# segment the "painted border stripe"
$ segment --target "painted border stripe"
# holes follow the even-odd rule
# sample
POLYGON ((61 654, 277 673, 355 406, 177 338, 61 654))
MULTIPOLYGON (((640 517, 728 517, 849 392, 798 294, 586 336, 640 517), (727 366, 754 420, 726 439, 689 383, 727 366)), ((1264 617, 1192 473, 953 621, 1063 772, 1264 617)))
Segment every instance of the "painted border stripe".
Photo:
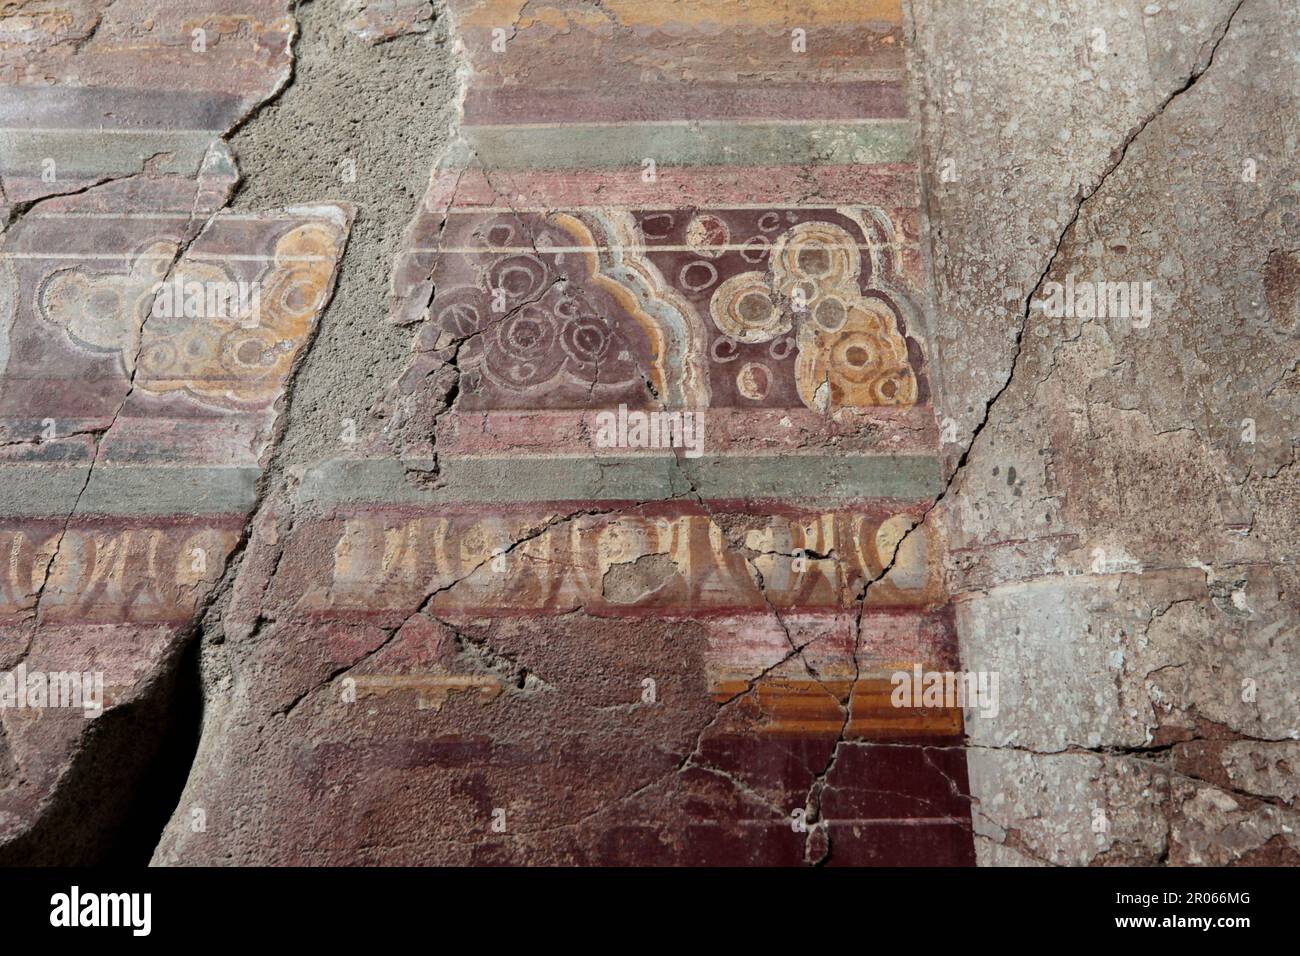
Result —
POLYGON ((0 131, 0 169, 7 175, 25 174, 39 177, 45 158, 54 158, 59 179, 134 172, 139 169, 143 160, 158 153, 172 153, 171 157, 161 163, 161 171, 186 175, 195 174, 210 145, 222 134, 220 130, 28 130, 0 131))
POLYGON ((306 472, 299 488, 298 500, 325 505, 380 502, 388 504, 505 503, 528 501, 659 501, 697 493, 705 499, 799 500, 832 502, 883 498, 911 500, 933 497, 942 488, 941 464, 934 455, 839 455, 793 461, 778 456, 683 459, 668 457, 506 458, 453 458, 442 460, 442 487, 428 491, 407 475, 405 468, 428 469, 429 461, 361 460, 332 460, 306 472))
POLYGON ((701 124, 658 126, 624 126, 578 125, 566 127, 472 127, 465 130, 459 151, 477 155, 460 156, 460 162, 495 169, 591 169, 632 166, 640 168, 644 160, 652 157, 658 166, 809 164, 846 165, 909 162, 913 155, 913 130, 908 122, 887 120, 863 123, 789 124, 701 124))
POLYGON ((894 74, 883 79, 825 83, 771 81, 755 87, 717 81, 688 84, 669 82, 645 85, 635 97, 621 90, 578 88, 536 88, 505 86, 469 89, 464 109, 464 125, 473 126, 528 122, 629 122, 695 119, 706 120, 748 120, 780 118, 825 121, 908 117, 901 74, 894 74))
POLYGON ((0 89, 0 126, 25 131, 40 129, 130 131, 165 123, 168 130, 206 130, 218 135, 237 120, 255 98, 226 92, 179 90, 141 87, 75 86, 61 84, 54 86, 8 86, 0 89))
POLYGON ((76 516, 103 515, 135 515, 218 514, 245 511, 255 503, 256 484, 261 471, 256 467, 115 466, 101 462, 96 467, 78 502, 77 496, 85 482, 87 462, 61 468, 42 463, 0 464, 0 518, 67 516, 76 503, 76 516))

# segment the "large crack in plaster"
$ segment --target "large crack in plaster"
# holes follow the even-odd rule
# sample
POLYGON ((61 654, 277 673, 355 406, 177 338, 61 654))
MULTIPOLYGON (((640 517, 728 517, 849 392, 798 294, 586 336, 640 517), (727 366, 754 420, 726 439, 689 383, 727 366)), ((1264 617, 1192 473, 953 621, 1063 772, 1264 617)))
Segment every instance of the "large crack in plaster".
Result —
MULTIPOLYGON (((862 619, 870 589, 892 571, 904 544, 928 519, 930 515, 947 497, 958 477, 966 467, 972 451, 990 421, 994 407, 1011 386, 1017 370, 1022 352, 1023 340, 1029 324, 1033 305, 1058 258, 1068 236, 1074 228, 1086 206, 1123 162, 1131 145, 1176 99, 1192 89, 1213 63, 1215 55, 1245 0, 1239 0, 1207 42, 1210 47, 1201 56, 1184 82, 1162 98, 1161 102, 1131 130, 1112 152, 1111 158, 1092 186, 1079 192, 1071 216, 1059 233, 1046 263, 1033 287, 1025 298, 1021 322, 1014 338, 1009 370, 1000 387, 986 400, 982 415, 940 492, 926 508, 920 517, 896 542, 889 560, 879 574, 865 582, 857 598, 858 609, 854 630, 854 655, 855 679, 861 675, 859 659, 862 619)), ((808 804, 809 819, 824 827, 819 815, 821 795, 834 768, 849 725, 852 701, 851 696, 845 709, 844 723, 829 760, 809 791, 808 804)), ((812 862, 824 864, 829 861, 833 848, 827 827, 824 855, 812 862)), ((817 828, 809 828, 810 842, 817 828)), ((927 184, 927 176, 922 176, 923 189, 927 184)))
MULTIPOLYGON (((815 775, 806 800, 809 821, 825 831, 826 842, 821 855, 811 859, 811 830, 806 855, 807 862, 826 863, 833 853, 828 831, 820 817, 821 802, 842 747, 859 745, 845 739, 852 716, 852 689, 861 675, 860 660, 863 618, 870 589, 891 573, 908 538, 928 520, 931 512, 947 498, 966 466, 977 441, 992 419, 993 409, 1009 389, 1020 365, 1023 339, 1031 320, 1032 304, 1050 275, 1066 242, 1088 203, 1102 188, 1111 175, 1122 165, 1130 147, 1176 98, 1191 90, 1212 64, 1219 45, 1225 38, 1244 0, 1240 0, 1210 40, 1208 52, 1202 55, 1183 84, 1163 98, 1162 102, 1133 129, 1113 152, 1110 160, 1093 185, 1077 195, 1073 213, 1059 234, 1039 278, 1026 298, 1019 328, 1015 336, 1010 367, 1004 381, 986 401, 981 417, 942 488, 921 515, 895 543, 888 561, 879 573, 864 581, 854 600, 856 607, 853 634, 854 680, 847 697, 843 699, 827 690, 840 706, 843 717, 841 729, 825 766, 815 775)), ((803 651, 818 638, 797 645, 780 611, 768 597, 762 574, 754 564, 752 550, 739 545, 710 511, 683 462, 677 460, 678 467, 690 487, 690 493, 708 513, 710 522, 720 530, 728 548, 742 556, 758 590, 785 634, 790 650, 780 660, 765 668, 749 680, 746 688, 721 703, 710 720, 699 730, 694 743, 673 773, 695 768, 727 778, 748 799, 755 799, 780 817, 786 812, 769 804, 730 774, 696 762, 706 735, 734 702, 752 693, 761 679, 798 656, 810 675, 821 684, 821 679, 803 656, 803 651)), ((205 609, 228 594, 239 568, 249 533, 262 509, 270 477, 278 469, 269 465, 260 479, 256 502, 236 551, 232 553, 219 586, 214 588, 205 609)), ((453 381, 443 397, 441 408, 434 417, 434 479, 441 469, 437 459, 436 427, 441 416, 452 410, 458 397, 461 372, 459 365, 460 347, 473 335, 454 341, 452 353, 440 370, 452 369, 453 381)), ((280 713, 287 717, 304 698, 340 675, 362 664, 389 644, 401 629, 400 625, 393 628, 381 645, 358 660, 336 671, 324 680, 305 691, 280 713)), ((611 509, 580 511, 551 519, 517 539, 505 550, 507 554, 531 540, 550 531, 558 523, 574 520, 585 515, 610 514, 611 509)), ((467 574, 429 593, 409 618, 428 611, 429 605, 438 594, 451 590, 481 569, 491 559, 486 559, 467 574)), ((617 802, 635 797, 663 778, 657 778, 635 789, 617 802)), ((264 599, 277 570, 281 551, 263 589, 264 599)), ((278 462, 280 444, 277 436, 270 453, 272 462, 278 462)), ((610 808, 603 807, 564 827, 576 826, 585 820, 610 808)), ((294 382, 293 376, 286 386, 286 403, 291 400, 294 382)), ((1083 752, 1130 755, 1102 748, 1083 752)), ((304 361, 310 348, 309 342, 298 362, 304 361)), ((661 408, 666 407, 658 395, 653 395, 661 408)), ((460 633, 454 626, 440 621, 455 633, 460 633)), ((288 418, 286 409, 280 428, 288 418)), ((290 528, 295 517, 290 513, 290 528)), ((454 203, 454 189, 449 207, 454 203)), ((439 9, 439 17, 446 15, 439 9)))
MULTIPOLYGON (((224 599, 236 576, 255 521, 271 485, 274 464, 287 423, 297 374, 310 353, 337 281, 329 286, 314 322, 285 376, 278 414, 264 454, 264 464, 255 483, 252 503, 232 549, 225 557, 216 583, 200 598, 186 623, 179 625, 168 656, 168 662, 184 660, 192 644, 202 636, 204 618, 217 602, 224 599)), ((82 499, 101 460, 103 444, 134 393, 150 312, 145 313, 135 333, 135 354, 127 365, 128 384, 106 426, 60 436, 62 440, 77 434, 91 436, 94 449, 83 480, 42 571, 33 606, 33 627, 27 646, 15 663, 22 663, 36 643, 42 620, 42 604, 51 573, 56 567, 70 523, 77 514, 82 499)), ((45 203, 71 198, 150 173, 157 159, 168 154, 158 152, 142 160, 139 170, 128 174, 100 177, 73 190, 48 194, 11 206, 0 229, 0 238, 10 234, 25 216, 45 203)), ((284 76, 267 96, 253 104, 209 145, 208 156, 218 144, 228 149, 232 138, 280 98, 294 80, 296 59, 294 47, 299 35, 297 20, 285 46, 289 64, 284 76)), ((205 236, 218 217, 230 208, 246 180, 236 167, 236 178, 223 200, 212 209, 201 226, 193 229, 194 210, 165 270, 161 284, 166 285, 193 245, 205 236)), ((173 663, 166 663, 167 672, 150 681, 142 693, 149 696, 151 687, 171 684, 172 694, 187 690, 173 681, 173 663)), ((102 15, 89 35, 78 42, 77 51, 92 39, 102 20, 102 15)), ((200 200, 202 171, 195 177, 195 205, 200 200)), ((198 725, 202 725, 206 700, 199 700, 198 725)), ((345 231, 339 254, 341 260, 346 251, 347 235, 345 231)), ((173 707, 171 712, 181 712, 185 708, 173 707)))

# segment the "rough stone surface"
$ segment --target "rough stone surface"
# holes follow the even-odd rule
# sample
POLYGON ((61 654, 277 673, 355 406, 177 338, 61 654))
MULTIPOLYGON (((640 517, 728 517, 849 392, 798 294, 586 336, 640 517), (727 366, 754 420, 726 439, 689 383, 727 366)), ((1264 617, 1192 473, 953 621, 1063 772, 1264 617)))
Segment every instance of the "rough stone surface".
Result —
POLYGON ((982 863, 1002 860, 1007 850, 1052 862, 1297 862, 1297 841, 1280 780, 1262 771, 1300 734, 1300 699, 1295 691, 1297 584, 1295 560, 1297 347, 1295 299, 1297 96, 1294 5, 1247 1, 1238 3, 1086 5, 1035 18, 1028 4, 1013 36, 984 21, 918 5, 919 72, 926 78, 929 159, 953 155, 961 178, 930 190, 940 337, 963 462, 933 517, 946 529, 948 583, 956 598, 963 667, 1002 671, 1004 708, 996 720, 967 724, 975 814, 994 823, 978 843, 982 863), (1047 282, 1150 281, 1154 300, 1150 319, 1052 317, 1043 307, 1047 282), (1032 113, 964 106, 987 81, 970 71, 1013 52, 1046 57, 1032 113), (1062 810, 1054 767, 1088 767, 1089 808, 1110 825, 1091 844, 1062 810), (1009 818, 1007 748, 1049 782, 1047 788, 1017 788, 1009 818), (985 336, 969 336, 971 312, 990 318, 985 336), (1106 54, 1093 47, 1095 29, 1105 30, 1106 54), (1253 753, 1248 784, 1240 746, 1253 753), (1034 828, 1013 826, 1017 817, 1041 820, 1034 828), (996 147, 1004 158, 993 168, 986 157, 996 147), (1051 108, 1064 92, 1071 110, 1051 108))
POLYGON ((0 707, 0 862, 60 862, 130 854, 159 864, 590 863, 1206 865, 1298 862, 1297 442, 1300 311, 1300 12, 1282 0, 1072 2, 520 0, 114 3, 39 0, 0 10, 0 554, 0 670, 102 672, 104 711, 0 707), (256 314, 176 315, 158 307, 159 287, 256 287, 256 314), (994 680, 991 699, 897 698, 914 671, 994 680), (628 417, 654 413, 690 426, 676 448, 639 448, 628 417))

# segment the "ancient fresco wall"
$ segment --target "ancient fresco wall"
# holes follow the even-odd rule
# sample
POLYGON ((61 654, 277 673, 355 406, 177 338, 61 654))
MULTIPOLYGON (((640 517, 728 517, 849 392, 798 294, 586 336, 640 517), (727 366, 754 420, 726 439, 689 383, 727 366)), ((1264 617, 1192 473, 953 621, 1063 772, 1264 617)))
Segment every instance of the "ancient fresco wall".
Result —
MULTIPOLYGON (((379 813, 391 838, 364 852, 372 860, 797 863, 830 857, 846 863, 973 862, 960 710, 892 707, 893 671, 957 667, 955 621, 939 575, 941 542, 929 531, 894 550, 942 485, 926 280, 919 240, 916 126, 906 107, 901 7, 888 4, 818 6, 819 43, 809 52, 783 6, 625 5, 612 13, 575 5, 467 4, 451 12, 464 59, 464 100, 457 135, 434 172, 395 266, 389 321, 412 331, 408 367, 377 399, 346 454, 306 468, 275 534, 273 566, 246 652, 257 671, 284 660, 285 681, 250 692, 250 710, 282 715, 251 766, 236 745, 221 763, 220 791, 260 778, 268 760, 284 767, 280 791, 233 841, 173 829, 163 851, 178 860, 281 852, 307 801, 342 827, 379 813), (651 447, 650 422, 680 431, 669 447, 651 447), (374 779, 358 780, 349 768, 357 754, 377 763, 374 779)), ((357 849, 330 828, 310 844, 321 860, 347 860, 357 849)))
POLYGON ((150 712, 231 554, 241 547, 265 462, 276 436, 281 400, 330 294, 353 213, 345 204, 314 204, 247 214, 224 209, 239 176, 222 135, 288 79, 294 22, 282 4, 252 5, 226 17, 197 5, 156 12, 143 3, 26 6, 5 16, 0 42, 5 127, 0 163, 5 229, 0 257, 0 544, 6 557, 0 576, 0 657, 8 674, 38 687, 49 674, 96 674, 95 706, 60 708, 11 698, 0 714, 0 843, 7 861, 62 859, 102 851, 115 838, 110 828, 78 825, 76 804, 101 804, 109 820, 130 812, 131 784, 156 750, 157 729, 133 726, 132 712, 150 712), (122 734, 102 729, 126 722, 122 734))
POLYGON ((1184 0, 1178 4, 793 0, 516 0, 114 3, 31 0, 0 9, 0 862, 64 862, 122 855, 158 863, 1169 864, 1296 862, 1295 505, 1297 280, 1295 10, 1273 0, 1184 0), (57 674, 91 675, 92 706, 51 706, 57 674))

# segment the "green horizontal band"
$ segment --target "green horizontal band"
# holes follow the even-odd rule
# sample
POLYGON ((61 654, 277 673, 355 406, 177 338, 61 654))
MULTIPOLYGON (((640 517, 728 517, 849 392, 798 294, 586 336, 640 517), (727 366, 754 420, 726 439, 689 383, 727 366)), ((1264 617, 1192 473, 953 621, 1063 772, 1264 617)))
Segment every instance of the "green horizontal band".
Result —
POLYGON ((649 125, 614 126, 588 125, 557 127, 468 127, 463 144, 477 155, 464 160, 481 164, 488 169, 589 169, 633 166, 641 168, 646 159, 653 159, 657 167, 708 165, 863 164, 909 162, 913 159, 912 129, 906 121, 874 121, 870 123, 649 125))
POLYGON ((707 499, 760 499, 826 502, 883 498, 914 499, 932 497, 943 487, 940 463, 935 456, 823 456, 717 457, 675 460, 669 456, 487 459, 444 459, 437 489, 431 489, 418 477, 431 463, 384 460, 330 461, 307 471, 298 489, 299 500, 327 506, 350 503, 431 504, 444 503, 511 503, 533 501, 663 500, 697 494, 707 499))

